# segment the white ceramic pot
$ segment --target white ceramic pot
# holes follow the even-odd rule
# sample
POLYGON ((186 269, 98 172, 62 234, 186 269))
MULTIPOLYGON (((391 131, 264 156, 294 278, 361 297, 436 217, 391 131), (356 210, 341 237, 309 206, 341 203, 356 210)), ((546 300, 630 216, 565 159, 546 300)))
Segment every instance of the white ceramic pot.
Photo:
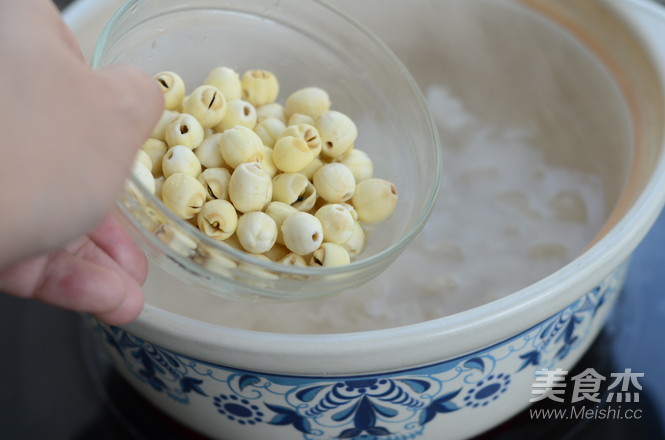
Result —
MULTIPOLYGON (((624 117, 630 128, 630 140, 610 151, 591 145, 589 158, 607 160, 607 201, 613 208, 594 242, 571 263, 538 282, 495 301, 448 317, 396 328, 345 334, 297 335, 239 330, 183 317, 148 304, 139 320, 123 328, 112 328, 90 320, 91 329, 125 378, 151 402, 179 421, 210 437, 230 440, 374 438, 396 440, 414 439, 433 440, 467 438, 494 427, 528 406, 536 371, 546 368, 568 370, 580 359, 604 324, 620 292, 631 254, 653 223, 665 201, 664 107, 665 53, 656 43, 665 33, 665 16, 659 8, 645 1, 591 1, 562 0, 478 1, 479 9, 463 9, 460 13, 481 13, 485 36, 497 32, 496 44, 531 25, 548 30, 533 35, 532 53, 509 52, 496 54, 506 62, 494 64, 496 71, 486 77, 476 70, 463 71, 484 53, 475 51, 472 43, 456 60, 451 78, 469 103, 508 120, 523 118, 530 111, 537 113, 536 99, 546 96, 549 112, 574 114, 582 130, 613 130, 612 122, 624 117), (626 113, 596 108, 573 90, 569 96, 543 82, 543 77, 519 77, 519 64, 545 60, 564 64, 568 59, 556 57, 569 44, 591 55, 606 72, 625 103, 626 113), (486 79, 493 78, 503 86, 494 88, 486 79), (544 35, 565 35, 563 40, 544 35)), ((396 22, 406 29, 420 29, 431 38, 433 23, 461 36, 440 43, 447 47, 473 40, 453 16, 430 13, 424 21, 411 20, 421 10, 403 2, 381 2, 382 15, 341 0, 333 2, 353 13, 389 43, 425 88, 435 64, 437 45, 423 47, 417 33, 394 33, 396 22)), ((578 64, 567 66, 572 78, 590 78, 578 64)), ((418 2, 423 8, 437 2, 418 2)))

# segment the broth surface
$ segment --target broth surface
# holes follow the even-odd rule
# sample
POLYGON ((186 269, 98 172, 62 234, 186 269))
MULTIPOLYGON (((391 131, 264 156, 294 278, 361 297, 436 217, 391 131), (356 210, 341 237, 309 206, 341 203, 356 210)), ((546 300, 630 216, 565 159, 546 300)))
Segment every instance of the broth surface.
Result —
POLYGON ((532 145, 538 133, 530 129, 493 126, 473 116, 442 86, 428 90, 427 97, 434 114, 443 116, 437 122, 456 138, 447 143, 441 192, 429 222, 415 240, 386 272, 360 289, 324 299, 285 304, 243 303, 219 299, 174 280, 157 267, 152 267, 145 289, 148 302, 155 306, 208 322, 234 327, 263 331, 303 333, 331 333, 370 330, 409 324, 437 318, 488 302, 527 286, 563 266, 583 251, 603 224, 607 211, 602 180, 597 174, 548 164, 544 153, 532 145))
POLYGON ((444 150, 444 167, 441 193, 428 224, 397 261, 384 273, 360 289, 323 299, 292 303, 244 303, 221 299, 179 282, 153 265, 145 289, 147 302, 157 307, 214 324, 253 330, 289 333, 337 333, 373 330, 410 324, 447 316, 497 299, 526 287, 561 268, 583 252, 601 228, 625 180, 631 140, 630 120, 622 96, 603 66, 588 50, 563 30, 528 11, 517 11, 513 2, 479 1, 424 2, 433 10, 428 14, 402 3, 379 18, 360 13, 356 16, 384 38, 411 70, 422 89, 439 130, 444 150), (447 30, 460 38, 434 40, 432 17, 445 17, 454 12, 457 18, 447 30), (404 28, 399 37, 384 25, 397 17, 404 28))

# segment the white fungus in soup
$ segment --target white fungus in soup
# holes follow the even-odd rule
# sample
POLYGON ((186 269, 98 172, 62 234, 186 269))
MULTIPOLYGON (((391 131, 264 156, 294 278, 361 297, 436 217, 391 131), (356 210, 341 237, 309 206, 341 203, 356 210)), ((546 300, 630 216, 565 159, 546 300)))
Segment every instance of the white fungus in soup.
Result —
POLYGON ((429 222, 406 250, 386 272, 359 289, 327 298, 293 303, 259 304, 223 300, 176 281, 153 265, 145 290, 148 304, 211 323, 253 330, 292 333, 333 333, 371 330, 410 324, 441 317, 492 301, 533 283, 563 266, 582 252, 601 227, 607 213, 602 179, 598 175, 547 164, 543 152, 533 146, 538 133, 530 128, 496 126, 469 113, 462 103, 441 86, 432 86, 425 92, 438 126, 449 135, 444 141, 445 157, 441 192, 429 222))

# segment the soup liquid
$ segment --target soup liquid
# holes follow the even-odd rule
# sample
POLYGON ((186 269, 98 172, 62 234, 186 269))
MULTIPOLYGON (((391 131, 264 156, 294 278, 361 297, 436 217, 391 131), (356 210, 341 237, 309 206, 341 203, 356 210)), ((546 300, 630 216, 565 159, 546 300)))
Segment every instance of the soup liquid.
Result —
POLYGON ((589 245, 603 224, 624 180, 631 134, 625 104, 610 75, 596 58, 564 31, 511 2, 465 1, 423 2, 433 10, 426 13, 403 2, 394 2, 395 8, 385 8, 386 14, 397 14, 404 29, 397 40, 390 18, 369 13, 356 16, 375 30, 408 65, 422 89, 441 136, 444 152, 442 189, 428 224, 388 270, 361 288, 327 298, 293 303, 246 303, 224 300, 177 281, 157 267, 152 267, 145 289, 148 304, 203 321, 250 330, 292 333, 338 333, 382 329, 435 319, 490 302, 526 287, 569 263, 589 245), (448 27, 426 21, 436 17, 455 17, 448 27), (438 33, 452 32, 433 43, 432 28, 438 33))
POLYGON ((157 267, 152 267, 145 289, 148 302, 155 306, 211 323, 253 330, 294 333, 335 333, 377 329, 409 324, 437 318, 488 302, 527 286, 568 263, 583 250, 601 227, 607 212, 601 178, 591 173, 573 170, 548 164, 543 153, 530 144, 536 133, 528 129, 497 127, 475 118, 445 88, 433 87, 426 94, 434 114, 443 116, 437 123, 447 125, 446 130, 457 138, 446 147, 442 189, 430 219, 420 234, 387 271, 360 289, 317 300, 283 304, 245 303, 220 299, 177 281, 157 267))

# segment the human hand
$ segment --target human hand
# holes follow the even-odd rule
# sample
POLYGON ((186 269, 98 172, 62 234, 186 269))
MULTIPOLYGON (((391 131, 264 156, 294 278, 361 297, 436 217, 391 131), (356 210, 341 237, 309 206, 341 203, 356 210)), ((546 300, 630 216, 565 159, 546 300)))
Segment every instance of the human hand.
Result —
POLYGON ((148 136, 162 112, 162 95, 156 83, 148 74, 129 66, 120 66, 97 72, 92 71, 83 60, 78 44, 50 0, 0 1, 0 133, 0 243, 0 290, 45 300, 53 304, 95 313, 117 323, 136 315, 141 303, 133 292, 138 288, 130 282, 130 278, 140 284, 145 276, 144 270, 125 263, 141 258, 129 240, 105 223, 85 239, 80 237, 93 230, 108 213, 124 184, 137 150, 148 136), (114 231, 115 243, 103 237, 110 230, 114 231), (111 311, 114 304, 134 312, 111 311), (91 279, 104 279, 108 284, 90 284, 91 279), (123 282, 126 288, 111 292, 123 282), (65 292, 75 286, 78 293, 65 292), (49 279, 52 284, 40 286, 49 279), (119 279, 112 281, 111 272, 119 279))
POLYGON ((143 308, 143 298, 141 287, 147 275, 147 262, 145 257, 118 222, 110 215, 91 233, 73 240, 58 250, 34 257, 10 267, 0 270, 0 291, 10 292, 23 298, 39 300, 45 303, 70 310, 87 312, 110 324, 123 324, 134 320, 143 308))

